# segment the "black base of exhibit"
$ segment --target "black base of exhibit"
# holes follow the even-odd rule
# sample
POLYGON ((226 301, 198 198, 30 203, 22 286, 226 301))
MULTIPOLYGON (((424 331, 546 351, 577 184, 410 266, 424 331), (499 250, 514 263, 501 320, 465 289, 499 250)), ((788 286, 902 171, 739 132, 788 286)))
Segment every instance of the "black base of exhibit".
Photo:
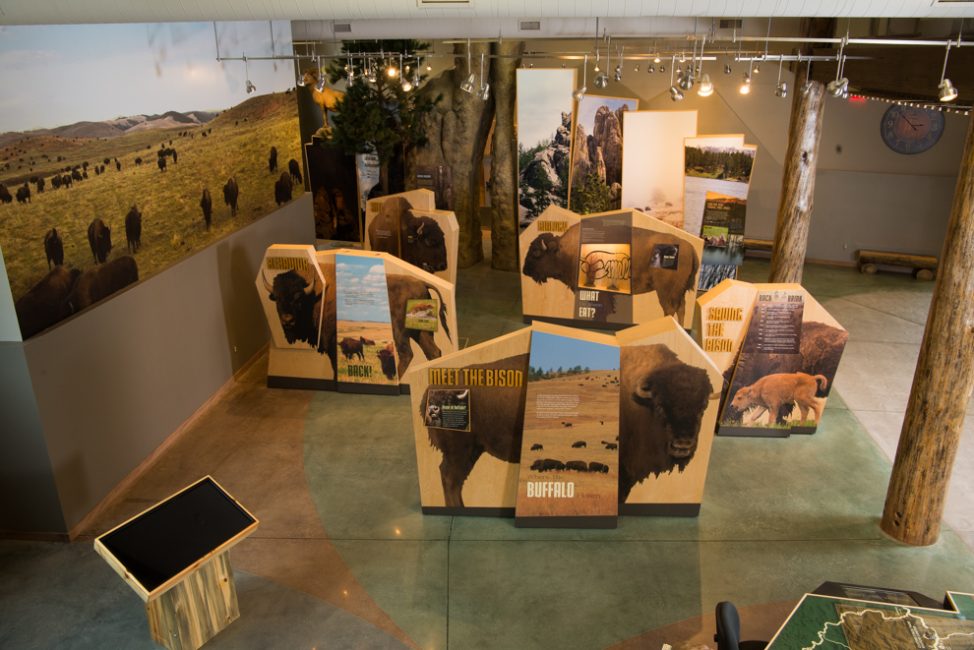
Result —
POLYGON ((791 434, 804 435, 810 435, 816 433, 817 428, 813 427, 794 427, 789 430, 791 434))
POLYGON ((348 393, 387 395, 400 395, 400 386, 396 385, 379 385, 359 383, 341 382, 337 382, 337 392, 348 393))
POLYGON ((399 385, 399 393, 403 395, 409 395, 410 393, 410 386, 408 383, 404 383, 399 385))
POLYGON ((717 436, 734 437, 776 438, 786 438, 790 436, 792 429, 770 429, 721 426, 717 432, 717 436))
POLYGON ((546 516, 544 517, 515 517, 515 527, 522 528, 566 528, 589 529, 612 529, 617 528, 617 516, 546 516))
POLYGON ((456 507, 434 506, 422 506, 422 513, 432 515, 465 516, 500 517, 513 518, 515 515, 515 508, 493 507, 456 507))
POLYGON ((619 515, 644 516, 663 516, 686 517, 695 517, 699 516, 701 504, 619 504, 619 515))
POLYGON ((335 380, 274 376, 268 375, 267 380, 267 387, 272 388, 300 389, 309 390, 335 390, 336 386, 335 380))

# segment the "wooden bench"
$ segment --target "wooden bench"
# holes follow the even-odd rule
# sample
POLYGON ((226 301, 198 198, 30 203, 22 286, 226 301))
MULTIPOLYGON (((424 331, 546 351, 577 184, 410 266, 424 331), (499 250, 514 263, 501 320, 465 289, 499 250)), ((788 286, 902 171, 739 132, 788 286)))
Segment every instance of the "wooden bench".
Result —
POLYGON ((749 238, 744 237, 743 242, 745 256, 758 257, 766 257, 771 255, 773 248, 773 241, 769 240, 749 238), (757 255, 754 255, 755 252, 761 253, 757 255))
POLYGON ((905 253, 859 249, 857 253, 857 265, 861 273, 873 274, 877 272, 879 265, 903 267, 911 269, 913 276, 921 280, 931 280, 935 277, 938 264, 938 258, 933 256, 916 255, 905 253))

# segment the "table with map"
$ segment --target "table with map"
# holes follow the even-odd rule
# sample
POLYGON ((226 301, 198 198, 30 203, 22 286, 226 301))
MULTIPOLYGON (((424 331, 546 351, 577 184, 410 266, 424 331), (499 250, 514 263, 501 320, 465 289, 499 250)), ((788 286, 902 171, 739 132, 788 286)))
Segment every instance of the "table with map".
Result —
POLYGON ((768 650, 811 650, 817 648, 847 648, 851 650, 974 650, 974 594, 948 592, 946 601, 953 609, 937 609, 808 594, 803 597, 768 646, 768 650))

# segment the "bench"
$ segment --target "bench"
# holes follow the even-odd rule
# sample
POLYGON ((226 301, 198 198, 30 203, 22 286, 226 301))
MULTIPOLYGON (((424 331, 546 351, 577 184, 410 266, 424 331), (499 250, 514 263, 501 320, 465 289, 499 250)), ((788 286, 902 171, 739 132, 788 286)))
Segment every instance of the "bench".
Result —
POLYGON ((857 253, 857 265, 861 273, 872 274, 876 273, 879 265, 903 267, 910 269, 914 277, 921 280, 931 280, 935 278, 938 264, 938 258, 934 256, 915 255, 906 253, 860 249, 857 253))
POLYGON ((745 256, 756 257, 766 257, 771 255, 773 248, 773 241, 769 240, 749 238, 745 237, 742 242, 745 250, 745 256), (755 252, 759 253, 758 255, 754 255, 755 252))

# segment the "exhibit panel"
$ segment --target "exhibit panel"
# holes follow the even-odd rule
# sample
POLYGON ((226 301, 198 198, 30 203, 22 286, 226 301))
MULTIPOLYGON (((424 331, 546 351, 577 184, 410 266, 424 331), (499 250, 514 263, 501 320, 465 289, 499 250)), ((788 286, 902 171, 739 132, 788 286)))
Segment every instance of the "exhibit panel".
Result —
POLYGON ((435 209, 435 194, 426 188, 368 200, 366 210, 365 249, 387 252, 452 283, 456 283, 457 261, 459 238, 459 225, 453 212, 435 209))
POLYGON ((623 132, 623 113, 638 109, 639 99, 590 95, 586 94, 578 102, 573 137, 571 174, 569 180, 569 204, 571 209, 581 214, 585 214, 615 210, 621 208, 623 132))
POLYGON ((565 69, 533 69, 519 68, 516 72, 516 119, 518 166, 518 193, 519 221, 522 228, 539 217, 548 206, 567 207, 570 170, 574 98, 577 71, 573 68, 565 69))
POLYGON ((722 373, 724 386, 729 383, 751 315, 751 308, 758 290, 756 284, 730 279, 726 279, 698 298, 693 330, 695 340, 722 373))
POLYGON ((525 318, 540 318, 577 326, 619 329, 662 316, 673 315, 686 329, 692 325, 695 293, 703 246, 701 239, 635 210, 623 210, 582 216, 564 209, 550 208, 520 234, 522 307, 525 318))
POLYGON ((374 392, 370 388, 382 388, 399 381, 414 359, 434 359, 458 349, 454 285, 386 253, 345 249, 317 251, 316 258, 326 279, 334 271, 336 285, 345 297, 345 305, 353 317, 343 321, 337 312, 332 323, 334 338, 336 365, 355 360, 367 368, 358 369, 363 373, 350 382, 351 374, 340 378, 339 389, 374 392), (364 319, 355 314, 358 310, 364 310, 364 319), (391 328, 391 340, 388 340, 387 328, 391 328))
POLYGON ((520 458, 531 329, 523 329, 414 366, 404 377, 410 391, 422 512, 430 514, 479 514, 513 516, 520 458))
POLYGON ((718 368, 673 317, 665 317, 618 332, 616 336, 621 350, 621 378, 619 438, 620 475, 619 498, 621 515, 698 515, 702 499, 719 407, 722 377, 718 368))
POLYGON ((652 216, 670 225, 682 228, 684 224, 684 139, 697 136, 697 111, 631 111, 624 114, 626 142, 623 152, 622 191, 622 207, 634 208, 652 216))
POLYGON ((726 364, 739 344, 739 352, 733 364, 723 371, 728 387, 720 415, 718 433, 722 435, 786 437, 793 433, 814 433, 826 404, 848 336, 846 331, 801 285, 782 283, 755 284, 749 292, 745 283, 726 281, 714 289, 715 297, 701 297, 701 332, 704 339, 704 349, 717 355, 718 365, 726 364))
POLYGON ((618 514, 619 348, 614 336, 541 323, 533 325, 526 396, 515 524, 522 527, 615 528, 618 514))
POLYGON ((269 247, 264 255, 256 281, 256 286, 271 335, 268 364, 268 385, 274 387, 331 387, 335 379, 333 359, 330 344, 327 306, 334 304, 335 284, 327 282, 317 263, 313 246, 276 244, 269 247))

